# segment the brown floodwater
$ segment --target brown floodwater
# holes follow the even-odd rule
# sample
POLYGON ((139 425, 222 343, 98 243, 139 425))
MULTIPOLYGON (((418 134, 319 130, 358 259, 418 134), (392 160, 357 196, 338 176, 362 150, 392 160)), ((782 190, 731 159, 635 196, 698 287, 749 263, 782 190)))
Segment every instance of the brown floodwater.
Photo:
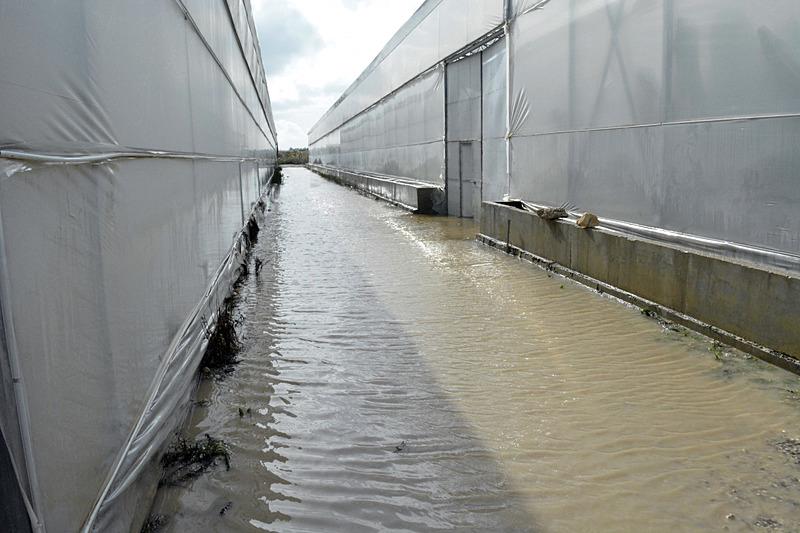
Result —
POLYGON ((222 380, 203 382, 187 433, 192 437, 207 434, 224 439, 231 448, 231 470, 219 467, 182 487, 161 488, 153 511, 170 517, 165 531, 343 532, 392 531, 800 531, 800 441, 800 385, 796 376, 677 328, 670 328, 621 303, 476 243, 476 225, 466 220, 415 216, 333 184, 301 168, 291 168, 268 214, 253 255, 266 261, 260 275, 247 278, 238 290, 245 349, 236 371, 222 380), (238 408, 252 412, 240 418, 238 408))

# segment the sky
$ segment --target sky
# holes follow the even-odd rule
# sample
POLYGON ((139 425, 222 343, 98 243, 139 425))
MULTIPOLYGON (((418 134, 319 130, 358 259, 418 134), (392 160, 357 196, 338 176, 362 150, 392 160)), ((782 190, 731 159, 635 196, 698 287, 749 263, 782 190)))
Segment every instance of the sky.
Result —
POLYGON ((281 149, 307 146, 307 132, 375 57, 391 37, 408 19, 421 4, 423 0, 251 0, 255 22, 260 42, 280 145, 281 149))

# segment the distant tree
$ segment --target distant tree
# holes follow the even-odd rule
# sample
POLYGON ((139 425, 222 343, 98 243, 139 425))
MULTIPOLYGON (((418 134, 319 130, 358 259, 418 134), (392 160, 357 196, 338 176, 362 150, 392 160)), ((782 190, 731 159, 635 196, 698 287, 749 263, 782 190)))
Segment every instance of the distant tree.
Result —
POLYGON ((278 154, 278 165, 303 165, 308 163, 308 148, 291 148, 287 150, 280 150, 278 154))

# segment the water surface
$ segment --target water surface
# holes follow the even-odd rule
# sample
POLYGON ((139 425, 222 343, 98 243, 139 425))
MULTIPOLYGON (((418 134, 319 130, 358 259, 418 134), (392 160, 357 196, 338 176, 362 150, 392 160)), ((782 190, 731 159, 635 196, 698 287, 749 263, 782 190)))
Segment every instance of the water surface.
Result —
POLYGON ((793 375, 727 349, 715 349, 707 339, 659 324, 628 306, 474 242, 476 225, 465 220, 414 216, 328 182, 301 168, 292 168, 273 202, 254 254, 266 261, 260 276, 248 278, 240 288, 239 311, 245 316, 243 361, 226 380, 202 384, 199 397, 209 403, 194 410, 188 434, 220 436, 231 445, 232 469, 218 469, 184 487, 161 490, 154 512, 170 515, 167 531, 359 532, 364 531, 735 531, 800 531, 800 466, 790 452, 799 450, 790 439, 800 437, 800 385, 793 375), (252 414, 239 417, 240 406, 252 414))

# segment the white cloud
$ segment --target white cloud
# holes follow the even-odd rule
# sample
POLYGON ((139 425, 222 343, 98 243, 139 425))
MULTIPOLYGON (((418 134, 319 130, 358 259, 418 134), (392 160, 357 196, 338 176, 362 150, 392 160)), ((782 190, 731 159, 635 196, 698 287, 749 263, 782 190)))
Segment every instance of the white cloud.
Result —
POLYGON ((251 0, 265 64, 273 66, 274 73, 266 70, 281 147, 307 146, 307 132, 374 58, 391 37, 421 4, 420 0, 278 0, 251 0), (285 18, 277 21, 286 24, 289 30, 274 31, 276 18, 285 18), (270 59, 269 54, 288 54, 289 61, 270 59))
POLYGON ((295 148, 300 147, 305 147, 307 143, 305 141, 307 132, 299 125, 296 123, 291 121, 280 119, 276 119, 276 127, 280 136, 280 145, 281 149, 295 148))

